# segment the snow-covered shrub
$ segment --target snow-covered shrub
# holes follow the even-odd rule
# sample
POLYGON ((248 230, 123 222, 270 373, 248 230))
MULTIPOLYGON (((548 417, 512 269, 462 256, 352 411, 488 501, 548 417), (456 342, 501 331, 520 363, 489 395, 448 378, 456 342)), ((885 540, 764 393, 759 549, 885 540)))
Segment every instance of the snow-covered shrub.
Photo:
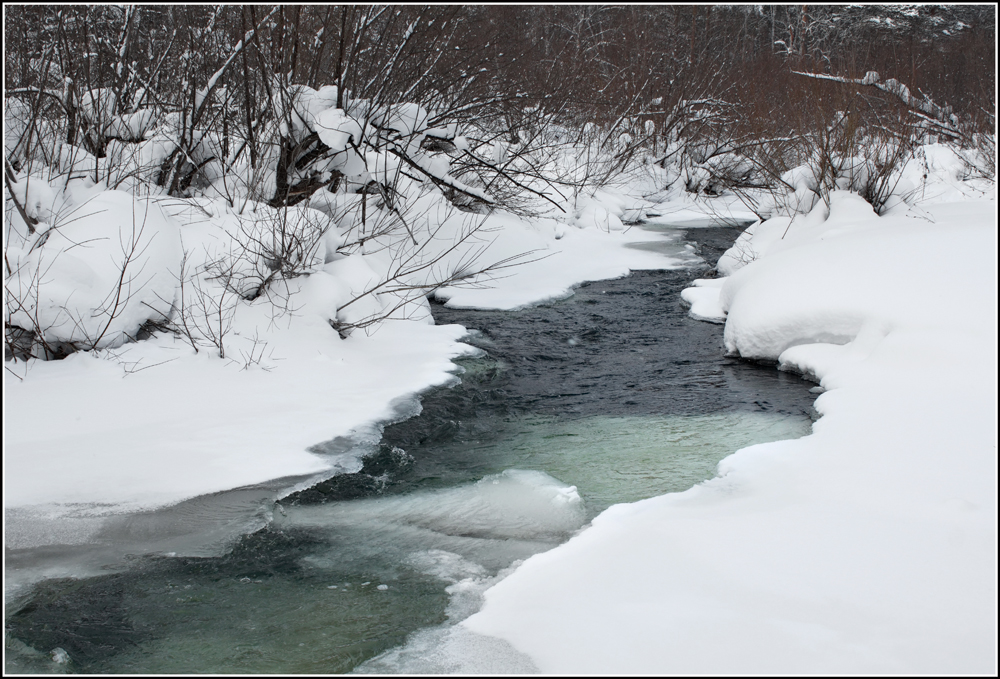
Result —
POLYGON ((970 132, 967 136, 968 144, 961 148, 959 153, 965 166, 965 175, 969 177, 977 177, 989 180, 994 180, 996 176, 997 151, 996 146, 996 134, 989 132, 970 132))
POLYGON ((65 121, 60 108, 52 102, 50 97, 32 97, 25 95, 6 96, 4 102, 4 138, 5 158, 17 171, 28 167, 33 163, 44 165, 51 163, 56 157, 60 144, 65 121))
POLYGON ((719 195, 728 190, 736 188, 756 188, 764 185, 765 180, 750 159, 738 153, 721 153, 712 156, 699 163, 689 165, 683 168, 685 190, 690 193, 710 195, 719 195))
POLYGON ((72 194, 48 183, 44 177, 20 175, 5 196, 6 245, 5 316, 7 346, 17 344, 21 352, 41 357, 62 356, 73 351, 113 347, 136 337, 140 327, 149 322, 169 319, 177 285, 176 270, 181 257, 177 224, 165 215, 153 199, 139 199, 120 191, 99 191, 89 196, 72 194), (32 337, 33 345, 25 352, 24 334, 32 337), (30 222, 25 222, 16 206, 21 203, 30 222))
MULTIPOLYGON (((828 206, 830 193, 836 190, 851 191, 862 197, 879 215, 901 202, 910 201, 916 186, 903 178, 904 169, 914 153, 916 129, 904 110, 847 112, 837 110, 828 119, 822 111, 800 118, 793 133, 784 138, 750 145, 745 158, 753 168, 747 168, 748 188, 766 188, 766 197, 751 196, 737 181, 729 184, 764 219, 777 214, 809 214, 820 201, 828 206)), ((745 170, 740 164, 734 163, 739 172, 745 170)))
MULTIPOLYGON (((290 296, 300 287, 293 280, 321 273, 324 265, 333 258, 344 240, 336 219, 321 211, 303 206, 275 208, 263 203, 252 203, 241 213, 231 209, 221 200, 192 201, 207 218, 202 229, 193 229, 183 238, 183 251, 178 272, 174 311, 165 326, 186 340, 196 352, 201 348, 214 347, 219 356, 225 358, 228 350, 228 338, 234 317, 241 306, 260 300, 272 310, 272 320, 295 310, 290 296)), ((184 210, 185 201, 172 203, 175 209, 184 210)))
POLYGON ((274 209, 259 205, 257 210, 245 212, 232 218, 232 227, 229 235, 232 246, 227 253, 213 264, 217 276, 231 290, 245 300, 253 300, 265 293, 270 282, 280 277, 287 280, 317 270, 327 259, 327 235, 335 226, 333 219, 319 211, 304 207, 274 209))

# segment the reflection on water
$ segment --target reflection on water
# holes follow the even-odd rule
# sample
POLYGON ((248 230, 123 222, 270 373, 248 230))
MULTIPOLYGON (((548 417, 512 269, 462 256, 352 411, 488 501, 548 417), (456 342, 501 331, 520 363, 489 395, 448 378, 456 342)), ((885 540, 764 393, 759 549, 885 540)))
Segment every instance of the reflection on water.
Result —
MULTIPOLYGON (((320 447, 347 456, 354 445, 368 454, 360 468, 275 499, 277 486, 239 490, 104 526, 105 533, 136 549, 125 569, 84 579, 48 579, 16 602, 7 602, 7 672, 336 673, 359 667, 362 671, 448 671, 432 659, 441 636, 461 633, 448 626, 477 610, 484 590, 520 560, 561 543, 608 505, 685 489, 713 475, 718 460, 746 445, 808 434, 812 399, 806 383, 770 368, 722 358, 721 327, 690 320, 678 296, 692 272, 641 272, 628 278, 585 285, 563 302, 518 312, 477 312, 434 308, 437 320, 477 329, 469 341, 485 351, 480 358, 462 360, 461 384, 424 394, 421 415, 386 427, 382 437, 332 442, 320 447), (262 527, 219 550, 220 541, 252 526, 262 527), (183 532, 199 525, 196 540, 183 532)), ((469 638, 488 673, 492 658, 503 657, 505 668, 533 669, 511 649, 480 638, 469 638)), ((699 229, 702 252, 736 237, 731 229, 699 229)), ((8 567, 45 561, 39 550, 8 550, 8 567)), ((94 561, 94 546, 75 546, 94 561)))

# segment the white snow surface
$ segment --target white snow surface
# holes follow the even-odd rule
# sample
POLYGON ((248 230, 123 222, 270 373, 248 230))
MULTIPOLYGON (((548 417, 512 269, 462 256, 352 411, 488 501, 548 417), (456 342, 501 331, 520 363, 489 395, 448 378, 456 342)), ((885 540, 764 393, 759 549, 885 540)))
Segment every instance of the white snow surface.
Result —
POLYGON ((692 282, 692 287, 683 290, 681 294, 682 301, 691 307, 689 313, 694 319, 720 323, 725 322, 726 314, 721 305, 720 298, 722 287, 726 282, 726 278, 717 278, 713 279, 698 279, 692 282))
MULTIPOLYGON (((827 214, 801 215, 783 239, 765 226, 756 259, 705 290, 727 314, 726 347, 747 357, 777 360, 782 368, 812 376, 825 390, 814 406, 821 415, 809 437, 743 448, 720 463, 718 476, 687 491, 609 508, 567 544, 531 558, 485 594, 485 608, 462 623, 464 630, 498 638, 529 658, 543 674, 996 673, 997 616, 996 282, 997 220, 995 188, 986 197, 936 202, 878 217, 857 195, 835 191, 827 214)), ((451 652, 458 667, 465 647, 456 644, 451 652)), ((512 653, 511 668, 526 661, 512 653)))
POLYGON ((151 199, 136 199, 123 191, 102 191, 72 206, 62 206, 44 182, 24 183, 33 213, 55 222, 53 212, 63 212, 66 223, 55 226, 42 221, 36 228, 41 235, 33 244, 27 239, 22 220, 12 217, 6 240, 6 260, 21 275, 11 278, 8 292, 24 302, 11 316, 11 322, 25 328, 37 326, 47 341, 82 341, 102 347, 119 345, 152 316, 167 317, 174 299, 181 249, 176 226, 151 199))
POLYGON ((134 510, 163 505, 198 495, 287 476, 318 472, 338 463, 305 451, 310 446, 349 432, 352 428, 392 416, 391 402, 450 379, 450 358, 463 353, 463 345, 453 342, 465 333, 461 327, 414 325, 399 333, 389 328, 373 337, 342 341, 324 319, 305 317, 298 323, 297 336, 277 330, 268 336, 279 346, 265 358, 281 368, 245 370, 203 352, 197 355, 173 340, 157 340, 154 347, 120 353, 124 365, 80 353, 61 361, 32 364, 23 383, 11 378, 5 386, 7 427, 5 433, 5 506, 98 504, 106 509, 134 510), (123 369, 138 360, 140 371, 124 376, 123 369))
POLYGON ((540 219, 529 228, 519 220, 508 217, 502 225, 501 235, 487 250, 490 259, 502 259, 526 251, 532 251, 525 262, 510 269, 501 270, 488 287, 462 288, 448 287, 438 291, 437 297, 447 300, 446 305, 453 308, 514 309, 571 296, 573 287, 583 281, 624 277, 630 270, 676 268, 684 264, 679 260, 672 261, 660 254, 622 247, 627 244, 654 241, 657 236, 641 229, 631 229, 627 231, 606 231, 596 226, 581 228, 566 225, 553 219, 540 219))

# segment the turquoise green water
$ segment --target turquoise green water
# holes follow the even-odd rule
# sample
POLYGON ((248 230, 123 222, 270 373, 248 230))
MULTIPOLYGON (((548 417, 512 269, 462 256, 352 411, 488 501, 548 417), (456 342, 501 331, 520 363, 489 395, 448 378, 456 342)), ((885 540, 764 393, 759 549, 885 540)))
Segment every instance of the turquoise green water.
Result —
POLYGON ((477 482, 321 504, 280 505, 268 529, 243 539, 225 558, 145 558, 127 572, 81 580, 50 580, 35 593, 35 609, 19 612, 8 647, 7 671, 83 671, 97 673, 324 673, 349 671, 363 661, 404 643, 411 632, 458 621, 477 609, 482 592, 504 567, 562 542, 608 505, 685 489, 713 475, 717 461, 729 451, 751 444, 808 434, 809 419, 764 413, 730 413, 707 416, 594 417, 567 421, 535 416, 507 423, 505 436, 467 451, 495 469, 477 482), (60 647, 68 653, 69 663, 54 663, 51 652, 60 647), (58 632, 75 619, 74 637, 58 632))

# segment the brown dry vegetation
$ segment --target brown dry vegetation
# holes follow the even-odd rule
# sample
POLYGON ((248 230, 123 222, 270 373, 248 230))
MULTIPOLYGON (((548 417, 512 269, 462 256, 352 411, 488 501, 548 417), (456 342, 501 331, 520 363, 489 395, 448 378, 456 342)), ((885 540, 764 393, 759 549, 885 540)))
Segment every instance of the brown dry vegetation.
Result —
MULTIPOLYGON (((195 130, 211 128, 227 154, 244 153, 254 162, 265 153, 259 131, 269 121, 289 117, 289 85, 339 85, 341 94, 379 104, 411 100, 433 110, 437 121, 476 123, 484 136, 514 141, 544 121, 577 129, 594 122, 609 141, 626 131, 651 152, 679 143, 686 148, 661 162, 699 163, 722 152, 749 153, 759 165, 787 166, 802 156, 788 143, 761 145, 759 141, 819 133, 844 113, 855 128, 893 128, 900 134, 914 132, 912 107, 877 89, 806 79, 795 70, 860 80, 870 70, 906 84, 915 99, 950 107, 958 122, 944 131, 943 140, 967 146, 981 145, 986 158, 995 121, 995 10, 990 6, 333 6, 14 6, 5 8, 5 93, 28 103, 35 117, 58 129, 60 139, 101 157, 110 138, 80 114, 81 97, 98 88, 111 88, 120 114, 147 107, 180 115, 188 146, 195 144, 195 130), (198 94, 218 72, 209 106, 199 107, 198 94), (645 135, 647 120, 655 125, 653 135, 645 135)), ((278 168, 278 188, 267 199, 274 205, 298 202, 323 185, 315 180, 293 186, 283 181, 311 159, 288 143, 278 168)), ((192 149, 181 148, 157 179, 171 194, 185 193, 201 168, 182 157, 192 149)), ((37 128, 22 143, 4 152, 15 169, 44 136, 37 128)))

